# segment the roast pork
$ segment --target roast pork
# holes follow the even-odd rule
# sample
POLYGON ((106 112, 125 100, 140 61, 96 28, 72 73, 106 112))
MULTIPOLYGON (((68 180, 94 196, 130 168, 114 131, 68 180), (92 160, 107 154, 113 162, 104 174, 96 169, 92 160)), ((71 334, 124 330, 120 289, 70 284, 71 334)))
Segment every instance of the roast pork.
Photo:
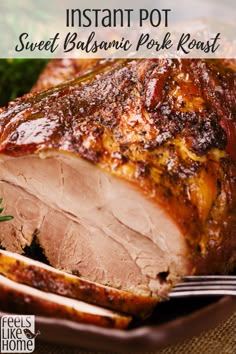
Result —
POLYGON ((124 329, 131 323, 131 317, 114 312, 88 303, 41 291, 28 286, 13 281, 1 275, 0 276, 0 310, 16 313, 22 313, 38 315, 56 318, 64 318, 82 323, 98 325, 102 327, 117 328, 124 329))
POLYGON ((51 265, 94 282, 144 296, 164 297, 171 286, 177 282, 183 275, 197 273, 226 273, 234 269, 236 257, 236 163, 235 149, 236 127, 236 91, 235 64, 219 60, 142 59, 138 60, 120 60, 96 63, 92 69, 81 76, 44 91, 29 94, 10 103, 8 107, 1 110, 0 119, 0 163, 1 173, 0 194, 4 199, 6 212, 15 218, 0 226, 0 244, 8 250, 20 253, 36 239, 51 265))
POLYGON ((96 283, 90 282, 73 275, 63 272, 42 263, 12 252, 0 250, 0 273, 9 279, 18 283, 24 284, 48 293, 52 293, 87 302, 98 306, 115 310, 121 313, 127 313, 143 319, 150 315, 156 304, 156 298, 137 295, 133 293, 127 292, 109 287, 102 286, 96 283))

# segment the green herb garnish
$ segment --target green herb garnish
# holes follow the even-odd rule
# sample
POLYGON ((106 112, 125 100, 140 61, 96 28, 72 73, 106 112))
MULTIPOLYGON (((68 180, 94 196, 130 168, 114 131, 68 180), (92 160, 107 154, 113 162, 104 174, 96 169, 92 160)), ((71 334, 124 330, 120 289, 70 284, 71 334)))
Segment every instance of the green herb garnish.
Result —
MULTIPOLYGON (((5 216, 0 216, 0 222, 7 221, 13 219, 13 216, 7 215, 3 215, 5 216)), ((3 212, 4 208, 1 207, 0 210, 0 214, 3 212)), ((1 197, 0 200, 0 204, 1 204, 3 199, 1 197)))

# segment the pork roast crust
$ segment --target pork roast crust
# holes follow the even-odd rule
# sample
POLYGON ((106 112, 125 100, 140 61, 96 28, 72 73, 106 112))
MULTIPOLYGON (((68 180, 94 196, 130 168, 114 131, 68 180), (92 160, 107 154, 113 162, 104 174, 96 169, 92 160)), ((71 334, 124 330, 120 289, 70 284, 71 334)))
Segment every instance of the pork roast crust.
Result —
POLYGON ((188 250, 189 271, 199 273, 229 272, 234 268, 236 257, 236 159, 235 151, 236 125, 236 91, 235 62, 228 63, 222 60, 176 59, 144 60, 120 60, 97 63, 94 69, 82 76, 42 92, 28 94, 10 103, 8 109, 1 109, 0 122, 1 131, 0 144, 0 153, 15 158, 30 155, 45 155, 51 152, 61 152, 82 158, 95 165, 101 170, 126 181, 137 188, 150 200, 163 208, 178 226, 185 238, 188 250))
POLYGON ((33 288, 26 285, 15 282, 1 275, 0 276, 0 293, 1 295, 0 310, 6 311, 11 313, 28 314, 33 314, 41 316, 45 316, 54 318, 62 318, 85 324, 90 324, 102 327, 124 329, 128 327, 132 319, 130 316, 112 311, 84 302, 45 292, 33 288))

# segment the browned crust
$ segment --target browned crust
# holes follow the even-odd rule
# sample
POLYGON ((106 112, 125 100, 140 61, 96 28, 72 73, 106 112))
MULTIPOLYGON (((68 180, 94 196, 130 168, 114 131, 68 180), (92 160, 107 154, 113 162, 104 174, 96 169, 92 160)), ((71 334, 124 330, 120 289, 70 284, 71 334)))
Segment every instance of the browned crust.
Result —
POLYGON ((25 260, 17 258, 14 258, 14 254, 11 256, 0 250, 0 273, 12 280, 20 283, 28 285, 40 290, 77 299, 106 308, 133 315, 139 318, 146 318, 151 314, 158 301, 158 298, 147 297, 108 287, 93 283, 68 274, 55 272, 52 267, 51 270, 45 269, 39 265, 31 264, 30 259, 25 260))
POLYGON ((103 327, 125 329, 131 321, 131 317, 116 313, 112 316, 92 314, 76 310, 73 306, 62 305, 52 301, 49 299, 47 300, 32 294, 28 290, 22 291, 15 288, 13 281, 11 286, 5 283, 1 277, 0 282, 0 309, 15 313, 39 315, 56 318, 63 318, 82 323, 91 324, 103 327))
POLYGON ((106 171, 135 184, 149 198, 165 208, 182 230, 190 247, 190 256, 195 267, 193 271, 214 272, 230 271, 234 265, 236 243, 235 239, 236 205, 235 190, 236 186, 235 155, 236 119, 235 115, 236 99, 235 71, 233 65, 228 65, 222 60, 174 60, 166 59, 161 60, 118 60, 114 62, 101 64, 94 70, 81 77, 38 94, 34 95, 30 94, 13 102, 0 116, 1 133, 0 148, 1 153, 17 157, 24 155, 50 151, 62 151, 80 156, 106 171))

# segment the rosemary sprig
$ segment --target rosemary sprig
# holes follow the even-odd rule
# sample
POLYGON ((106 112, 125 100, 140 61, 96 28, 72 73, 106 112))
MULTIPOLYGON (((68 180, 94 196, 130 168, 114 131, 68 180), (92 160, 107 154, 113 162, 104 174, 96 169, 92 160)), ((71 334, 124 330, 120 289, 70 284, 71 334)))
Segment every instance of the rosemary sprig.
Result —
MULTIPOLYGON (((5 216, 0 216, 0 222, 8 221, 9 220, 13 219, 13 216, 7 215, 3 215, 5 216)), ((0 214, 3 212, 4 208, 1 207, 0 210, 0 214)), ((0 200, 0 204, 1 204, 3 200, 1 197, 0 200)))

